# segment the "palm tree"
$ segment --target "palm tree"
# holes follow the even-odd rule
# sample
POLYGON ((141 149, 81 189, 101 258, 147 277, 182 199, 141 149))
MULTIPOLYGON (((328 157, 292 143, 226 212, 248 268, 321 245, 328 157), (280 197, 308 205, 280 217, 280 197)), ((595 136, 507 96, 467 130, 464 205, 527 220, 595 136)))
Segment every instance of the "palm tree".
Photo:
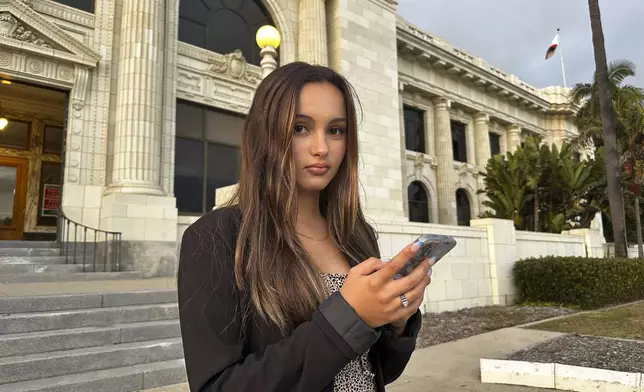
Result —
MULTIPOLYGON (((636 140, 644 135, 644 89, 623 83, 625 79, 636 75, 636 67, 630 60, 619 60, 611 62, 608 66, 608 76, 616 117, 617 151, 620 158, 620 167, 626 164, 632 165, 634 154, 639 145, 636 140)), ((596 74, 593 83, 580 83, 575 86, 572 93, 574 102, 583 104, 575 117, 575 121, 580 131, 579 135, 572 141, 576 148, 581 149, 604 146, 597 80, 596 74)), ((636 194, 633 200, 631 193, 626 193, 624 199, 635 206, 635 225, 640 253, 639 257, 644 259, 644 252, 640 233, 641 229, 640 217, 637 213, 639 206, 639 199, 636 194)), ((625 219, 626 230, 627 234, 632 234, 628 229, 628 214, 625 219)), ((634 178, 627 178, 630 184, 635 185, 634 178)))
MULTIPOLYGON (((607 67, 608 78, 616 114, 617 151, 624 153, 628 148, 627 140, 632 139, 643 131, 639 114, 642 109, 644 100, 644 89, 623 83, 625 79, 636 75, 636 67, 634 63, 626 59, 613 61, 607 67)), ((599 147, 603 145, 603 130, 601 121, 597 77, 595 73, 593 83, 579 83, 574 86, 572 93, 572 100, 582 105, 575 117, 575 122, 581 132, 573 142, 578 148, 599 147)))
POLYGON ((617 149, 616 116, 613 104, 613 95, 609 79, 600 10, 598 0, 588 0, 593 45, 596 68, 597 92, 599 99, 600 114, 603 131, 603 139, 605 150, 605 160, 607 180, 608 195, 614 239, 615 253, 616 257, 627 257, 625 221, 623 213, 623 199, 620 175, 619 158, 617 149))

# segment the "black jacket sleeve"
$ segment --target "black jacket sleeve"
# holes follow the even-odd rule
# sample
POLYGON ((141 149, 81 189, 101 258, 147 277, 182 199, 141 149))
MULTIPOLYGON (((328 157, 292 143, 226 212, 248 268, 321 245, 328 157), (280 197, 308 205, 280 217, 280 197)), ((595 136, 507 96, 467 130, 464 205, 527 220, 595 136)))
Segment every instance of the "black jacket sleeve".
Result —
POLYGON ((399 378, 407 365, 412 354, 416 346, 416 342, 422 323, 422 316, 419 309, 408 321, 405 330, 401 336, 396 336, 391 328, 388 326, 382 329, 382 335, 378 343, 378 353, 385 385, 391 383, 399 378))
POLYGON ((356 358, 379 339, 380 333, 367 326, 346 302, 340 294, 336 293, 323 302, 310 320, 296 327, 291 335, 257 353, 245 353, 245 345, 241 321, 241 308, 239 294, 233 279, 234 253, 236 231, 231 213, 224 210, 215 210, 188 228, 183 236, 180 253, 178 277, 178 291, 181 328, 186 369, 191 391, 245 392, 256 391, 295 391, 310 392, 319 391, 332 382, 336 374, 351 360, 356 358))

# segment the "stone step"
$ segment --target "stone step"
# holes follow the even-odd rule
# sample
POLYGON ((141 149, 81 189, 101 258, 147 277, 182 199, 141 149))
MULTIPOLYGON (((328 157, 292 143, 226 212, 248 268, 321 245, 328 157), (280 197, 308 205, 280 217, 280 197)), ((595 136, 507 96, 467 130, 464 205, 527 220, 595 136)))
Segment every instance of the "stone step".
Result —
POLYGON ((84 372, 144 364, 151 362, 165 361, 183 358, 183 352, 181 338, 173 338, 160 340, 130 343, 51 352, 0 358, 0 372, 3 376, 0 383, 13 383, 67 375, 78 373, 81 368, 84 372))
POLYGON ((121 306, 74 310, 64 310, 48 312, 25 313, 11 314, 0 317, 0 334, 12 334, 86 327, 107 327, 115 324, 167 320, 178 318, 178 305, 174 303, 166 303, 164 304, 121 306))
POLYGON ((54 241, 0 241, 0 249, 13 248, 54 248, 58 247, 58 243, 54 241))
POLYGON ((181 335, 179 319, 122 324, 105 327, 88 327, 50 331, 0 335, 0 357, 5 357, 93 347, 180 337, 181 335))
POLYGON ((23 264, 60 264, 73 263, 73 260, 71 259, 66 260, 65 256, 0 256, 0 265, 5 263, 10 264, 18 263, 23 264))
POLYGON ((124 272, 81 272, 75 273, 53 272, 44 272, 36 274, 0 274, 0 283, 15 283, 38 282, 69 282, 80 281, 103 280, 117 279, 121 280, 126 279, 133 279, 142 278, 142 273, 135 271, 128 271, 124 272))
MULTIPOLYGON (((14 263, 0 263, 0 275, 5 274, 28 274, 49 272, 56 273, 66 273, 83 272, 83 264, 36 264, 14 263)), ((92 266, 87 266, 88 270, 92 266)))
POLYGON ((130 366, 126 366, 104 370, 95 371, 22 382, 0 385, 0 392, 98 392, 128 392, 182 383, 187 380, 184 361, 180 359, 170 360, 130 366))
MULTIPOLYGON (((7 314, 69 310, 75 310, 97 308, 104 308, 122 306, 142 305, 165 304, 175 304, 177 301, 177 293, 175 289, 153 289, 149 290, 143 290, 116 292, 94 293, 87 293, 55 295, 0 297, 0 314, 7 314)), ((145 285, 145 280, 140 282, 145 285)))
POLYGON ((61 251, 57 247, 51 248, 41 248, 35 247, 33 248, 0 248, 0 257, 13 256, 23 256, 21 257, 30 256, 59 256, 61 251))

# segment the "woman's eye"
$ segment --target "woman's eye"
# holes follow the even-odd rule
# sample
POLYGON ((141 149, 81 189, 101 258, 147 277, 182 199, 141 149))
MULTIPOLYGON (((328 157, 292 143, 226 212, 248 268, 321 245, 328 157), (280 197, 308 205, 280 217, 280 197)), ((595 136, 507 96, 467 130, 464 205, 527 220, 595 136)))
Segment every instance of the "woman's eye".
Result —
POLYGON ((344 134, 344 129, 340 128, 331 128, 329 131, 330 134, 336 136, 338 136, 344 134))
POLYGON ((294 127, 295 133, 303 133, 307 131, 306 127, 302 125, 298 124, 294 127))

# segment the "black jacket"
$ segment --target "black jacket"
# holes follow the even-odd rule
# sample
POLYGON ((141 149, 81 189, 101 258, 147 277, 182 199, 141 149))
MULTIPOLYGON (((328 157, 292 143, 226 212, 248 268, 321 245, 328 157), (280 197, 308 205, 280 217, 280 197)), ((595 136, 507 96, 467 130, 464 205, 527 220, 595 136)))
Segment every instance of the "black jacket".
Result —
POLYGON ((334 378, 347 364, 369 348, 379 392, 384 392, 384 386, 398 378, 404 369, 414 348, 421 321, 420 311, 409 320, 404 336, 397 339, 388 326, 374 330, 364 323, 337 291, 321 304, 310 320, 297 326, 289 337, 283 338, 276 327, 263 322, 260 316, 251 316, 250 322, 242 323, 239 311, 249 302, 237 291, 233 277, 234 251, 241 214, 236 207, 228 207, 210 212, 188 228, 184 234, 181 246, 178 276, 178 294, 181 328, 188 381, 192 392, 208 391, 213 392, 332 392, 334 378))

